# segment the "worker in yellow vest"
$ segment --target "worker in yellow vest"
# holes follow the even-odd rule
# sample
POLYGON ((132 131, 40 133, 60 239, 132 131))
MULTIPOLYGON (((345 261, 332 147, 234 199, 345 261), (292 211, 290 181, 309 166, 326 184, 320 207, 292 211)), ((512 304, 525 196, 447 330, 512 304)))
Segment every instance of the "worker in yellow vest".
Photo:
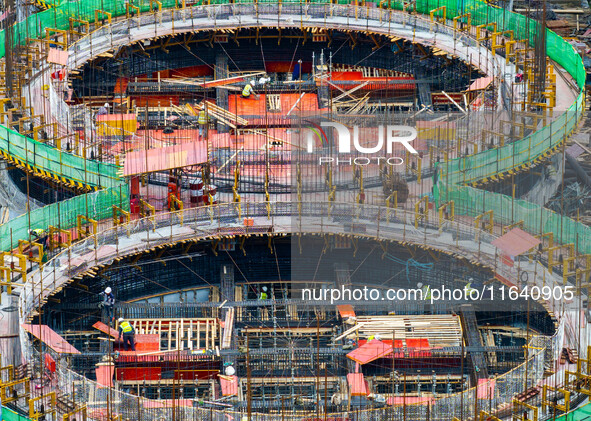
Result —
POLYGON ((422 299, 425 300, 431 300, 431 290, 429 285, 424 285, 420 282, 418 283, 417 284, 417 288, 419 288, 421 290, 422 294, 422 299))
POLYGON ((251 95, 255 94, 254 90, 255 82, 256 81, 252 80, 250 82, 245 85, 242 91, 241 96, 244 98, 249 98, 252 96, 251 95))
POLYGON ((119 338, 120 342, 123 335, 123 342, 124 350, 127 351, 128 349, 128 343, 131 347, 131 351, 135 351, 135 347, 134 340, 135 331, 131 324, 124 319, 121 316, 118 320, 119 324, 119 338))
POLYGON ((201 108, 198 115, 199 134, 200 140, 202 140, 207 130, 208 126, 208 121, 209 121, 207 113, 205 107, 205 105, 201 105, 201 108))
POLYGON ((466 297, 470 298, 470 295, 472 291, 476 291, 476 289, 472 287, 472 285, 473 279, 469 277, 468 282, 465 287, 466 295, 466 297))
POLYGON ((36 242, 42 245, 43 249, 43 256, 40 256, 42 263, 47 262, 47 255, 46 251, 48 247, 49 243, 49 237, 46 231, 42 229, 33 229, 28 231, 32 242, 36 242))

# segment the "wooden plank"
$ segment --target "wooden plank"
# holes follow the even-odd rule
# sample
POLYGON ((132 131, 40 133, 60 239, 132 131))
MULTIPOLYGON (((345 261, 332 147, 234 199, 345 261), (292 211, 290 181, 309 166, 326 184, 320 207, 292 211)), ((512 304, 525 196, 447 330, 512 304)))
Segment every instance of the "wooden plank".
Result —
POLYGON ((345 96, 349 96, 353 93, 367 85, 371 81, 367 81, 347 91, 340 95, 336 98, 333 99, 333 103, 335 101, 337 101, 345 97, 345 96))

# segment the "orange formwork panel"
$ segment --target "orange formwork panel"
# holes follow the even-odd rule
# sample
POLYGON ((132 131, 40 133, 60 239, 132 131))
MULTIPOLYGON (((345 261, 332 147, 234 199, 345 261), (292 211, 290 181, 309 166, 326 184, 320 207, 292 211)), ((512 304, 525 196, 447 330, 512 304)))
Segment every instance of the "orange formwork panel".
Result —
POLYGON ((347 376, 347 380, 349 387, 351 396, 368 396, 368 384, 364 377, 362 373, 348 373, 347 376))
POLYGON ((300 94, 295 93, 291 94, 280 94, 280 110, 273 112, 267 110, 267 100, 265 94, 260 94, 257 98, 252 96, 249 98, 244 98, 239 95, 229 95, 229 111, 242 117, 247 119, 250 124, 264 124, 267 119, 272 121, 284 119, 301 114, 315 115, 321 110, 318 106, 318 99, 316 94, 310 93, 300 94))
POLYGON ((123 174, 125 177, 135 175, 184 167, 202 164, 207 162, 207 143, 198 141, 200 142, 185 143, 161 148, 157 148, 141 151, 130 152, 126 154, 123 174))
POLYGON ((122 95, 126 93, 128 84, 129 84, 129 78, 125 77, 121 77, 117 79, 114 90, 114 94, 118 95, 116 94, 122 95))
POLYGON ((406 346, 410 357, 429 357, 432 355, 430 346, 428 338, 406 338, 406 346))
MULTIPOLYGON (((332 72, 330 81, 334 85, 346 91, 347 91, 367 82, 369 82, 360 89, 364 91, 380 89, 388 89, 400 91, 413 91, 415 87, 414 81, 414 77, 410 76, 394 76, 364 77, 361 71, 346 71, 344 72, 332 72), (358 82, 358 84, 352 83, 339 83, 339 81, 346 82, 358 82), (404 81, 409 81, 409 83, 400 83, 404 81)), ((318 80, 317 84, 321 84, 322 82, 318 80)), ((333 85, 331 88, 335 89, 333 85)))
POLYGON ((518 256, 539 245, 541 241, 535 237, 518 228, 514 228, 504 235, 494 240, 492 244, 509 256, 518 256))
POLYGON ((380 358, 387 356, 393 352, 393 347, 379 340, 375 339, 368 342, 351 352, 347 354, 347 357, 360 364, 366 364, 380 358))
POLYGON ((54 331, 48 325, 40 325, 22 324, 22 328, 44 343, 55 352, 62 354, 80 354, 80 352, 54 331))
POLYGON ((353 317, 357 317, 356 316, 352 305, 338 305, 337 308, 341 317, 341 318, 345 319, 353 317))
POLYGON ((97 321, 96 323, 91 326, 101 332, 106 334, 115 339, 119 338, 118 337, 118 331, 115 329, 108 326, 102 322, 101 321, 97 321))
MULTIPOLYGON (((135 334, 135 340, 136 352, 154 352, 160 350, 160 339, 158 334, 135 334)), ((108 335, 117 341, 119 337, 119 331, 99 321, 97 321, 92 327, 108 335)))
POLYGON ((160 350, 160 338, 158 334, 135 334, 135 346, 137 352, 154 352, 160 350))
MULTIPOLYGON (((382 342, 387 345, 393 346, 393 348, 399 350, 403 350, 404 346, 404 341, 400 339, 401 340, 397 339, 393 341, 392 339, 381 339, 381 343, 382 342)), ((404 351, 399 351, 397 352, 396 352, 391 355, 389 354, 384 357, 389 358, 393 356, 395 357, 393 358, 405 358, 404 351)), ((360 347, 367 343, 369 341, 365 340, 359 340, 358 343, 359 347, 360 347)))
POLYGON ((130 135, 136 132, 138 127, 137 118, 137 114, 106 114, 104 115, 97 115, 96 119, 97 131, 97 136, 113 136, 130 135))
POLYGON ((160 367, 117 367, 115 371, 116 379, 118 381, 154 381, 161 380, 162 368, 160 367))
POLYGON ((114 364, 110 363, 99 363, 95 371, 97 382, 99 385, 107 387, 113 387, 113 376, 115 371, 114 364))
POLYGON ((238 377, 234 375, 234 376, 219 375, 220 382, 222 391, 222 396, 236 396, 238 393, 238 377))

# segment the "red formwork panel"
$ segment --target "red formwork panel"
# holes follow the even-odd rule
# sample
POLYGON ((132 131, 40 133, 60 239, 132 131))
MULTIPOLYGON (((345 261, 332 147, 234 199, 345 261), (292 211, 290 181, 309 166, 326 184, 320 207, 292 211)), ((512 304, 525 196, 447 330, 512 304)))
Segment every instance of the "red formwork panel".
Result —
POLYGON ((429 340, 426 338, 407 338, 406 343, 409 357, 428 357, 432 356, 431 349, 429 344, 429 340))
POLYGON ((135 334, 135 342, 136 352, 152 352, 160 350, 160 338, 158 334, 135 334))
POLYGON ((61 354, 80 354, 80 352, 54 331, 48 325, 42 325, 22 324, 22 328, 44 343, 54 351, 61 354))
POLYGON ((161 380, 162 368, 160 367, 149 367, 143 366, 141 367, 117 367, 115 371, 117 381, 130 381, 153 380, 161 380))
POLYGON ((56 362, 53 358, 49 353, 45 353, 44 356, 44 361, 46 369, 53 373, 56 371, 56 362))
MULTIPOLYGON (((384 343, 384 344, 392 346, 395 349, 401 350, 404 349, 404 341, 402 340, 397 340, 399 339, 394 340, 394 345, 392 339, 385 339, 380 341, 384 343)), ((394 357, 397 358, 404 358, 405 356, 403 351, 399 351, 395 353, 394 357)), ((359 344, 360 347, 368 342, 367 340, 359 340, 358 344, 359 344)), ((387 358, 392 358, 393 354, 389 354, 384 357, 387 358)))

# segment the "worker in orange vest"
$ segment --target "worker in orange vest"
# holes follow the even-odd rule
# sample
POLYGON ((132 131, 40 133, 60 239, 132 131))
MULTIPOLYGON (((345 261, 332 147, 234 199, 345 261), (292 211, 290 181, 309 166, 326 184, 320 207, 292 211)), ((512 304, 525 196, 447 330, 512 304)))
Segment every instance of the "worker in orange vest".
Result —
POLYGON ((168 194, 167 198, 168 208, 169 211, 177 210, 175 208, 175 204, 173 198, 174 195, 177 199, 179 198, 178 189, 176 183, 172 182, 168 182, 168 194))

